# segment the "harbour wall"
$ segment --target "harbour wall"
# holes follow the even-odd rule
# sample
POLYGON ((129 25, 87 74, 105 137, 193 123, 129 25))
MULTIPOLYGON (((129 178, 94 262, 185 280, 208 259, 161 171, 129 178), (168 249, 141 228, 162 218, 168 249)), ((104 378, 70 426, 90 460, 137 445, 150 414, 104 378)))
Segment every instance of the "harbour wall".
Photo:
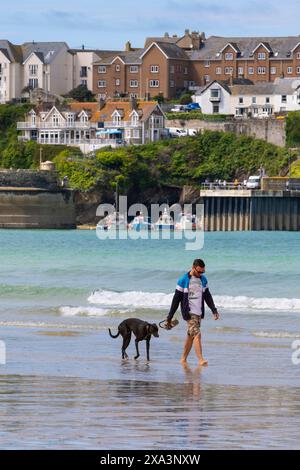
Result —
POLYGON ((204 190, 198 191, 198 196, 190 190, 185 189, 185 194, 190 196, 183 195, 182 202, 195 202, 204 204, 204 227, 205 231, 300 231, 300 191, 264 191, 232 190, 224 191, 204 190), (193 194, 193 201, 191 201, 191 194, 193 194))
POLYGON ((0 228, 19 229, 72 229, 76 228, 76 217, 73 191, 59 186, 56 173, 51 172, 24 170, 15 171, 11 170, 0 171, 0 228))

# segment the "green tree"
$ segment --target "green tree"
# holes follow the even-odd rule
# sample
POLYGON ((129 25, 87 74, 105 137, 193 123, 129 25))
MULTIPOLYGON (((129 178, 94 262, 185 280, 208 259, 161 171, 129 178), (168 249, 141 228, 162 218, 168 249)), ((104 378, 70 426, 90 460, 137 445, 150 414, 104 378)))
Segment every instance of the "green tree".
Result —
POLYGON ((79 85, 79 86, 70 91, 66 96, 67 97, 71 98, 79 102, 94 102, 96 101, 92 92, 88 89, 86 85, 79 85))

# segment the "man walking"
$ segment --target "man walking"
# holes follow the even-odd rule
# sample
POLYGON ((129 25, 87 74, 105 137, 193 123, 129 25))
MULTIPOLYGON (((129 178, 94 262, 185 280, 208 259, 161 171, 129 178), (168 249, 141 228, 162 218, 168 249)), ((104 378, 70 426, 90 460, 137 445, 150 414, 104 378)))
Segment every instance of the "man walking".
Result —
POLYGON ((167 319, 167 323, 170 323, 180 304, 183 318, 187 323, 187 336, 181 361, 184 366, 193 345, 198 359, 201 366, 208 365, 208 363, 203 357, 202 350, 200 326, 205 314, 204 303, 206 303, 213 313, 215 320, 219 320, 220 316, 216 308, 212 297, 208 288, 208 282, 205 274, 205 265, 204 261, 200 259, 196 259, 190 272, 189 272, 179 279, 167 319))

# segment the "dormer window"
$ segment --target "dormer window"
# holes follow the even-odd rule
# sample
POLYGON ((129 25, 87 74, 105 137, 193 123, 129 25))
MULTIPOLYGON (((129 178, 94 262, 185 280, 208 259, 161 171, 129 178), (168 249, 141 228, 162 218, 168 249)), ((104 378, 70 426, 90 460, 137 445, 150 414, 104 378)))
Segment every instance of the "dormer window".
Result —
POLYGON ((67 116, 67 123, 69 124, 73 124, 74 122, 74 115, 73 113, 69 113, 67 116))
POLYGON ((116 110, 113 114, 113 125, 118 126, 119 126, 121 122, 121 117, 120 115, 116 110))
POLYGON ((84 113, 82 114, 80 119, 81 123, 87 123, 88 121, 88 116, 84 113))
POLYGON ((227 52, 229 53, 225 53, 225 60, 230 61, 234 60, 233 59, 233 53, 229 52, 231 53, 227 52))
POLYGON ((258 60, 266 60, 266 54, 265 52, 262 52, 258 53, 258 60))
POLYGON ((54 127, 59 126, 59 115, 55 113, 54 115, 53 113, 52 119, 52 123, 54 127))
POLYGON ((132 126, 137 126, 138 124, 138 116, 135 112, 132 114, 131 121, 132 126))
POLYGON ((36 116, 35 112, 32 112, 31 115, 31 124, 34 125, 36 124, 36 116))

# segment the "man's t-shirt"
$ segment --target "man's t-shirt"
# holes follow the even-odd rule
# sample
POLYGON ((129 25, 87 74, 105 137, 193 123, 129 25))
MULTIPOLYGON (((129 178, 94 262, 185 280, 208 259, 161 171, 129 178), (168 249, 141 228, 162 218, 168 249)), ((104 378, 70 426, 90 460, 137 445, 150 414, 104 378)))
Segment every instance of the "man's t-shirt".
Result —
POLYGON ((193 314, 200 316, 202 315, 202 299, 203 291, 201 279, 194 276, 192 276, 190 280, 189 291, 189 301, 190 313, 193 314))

